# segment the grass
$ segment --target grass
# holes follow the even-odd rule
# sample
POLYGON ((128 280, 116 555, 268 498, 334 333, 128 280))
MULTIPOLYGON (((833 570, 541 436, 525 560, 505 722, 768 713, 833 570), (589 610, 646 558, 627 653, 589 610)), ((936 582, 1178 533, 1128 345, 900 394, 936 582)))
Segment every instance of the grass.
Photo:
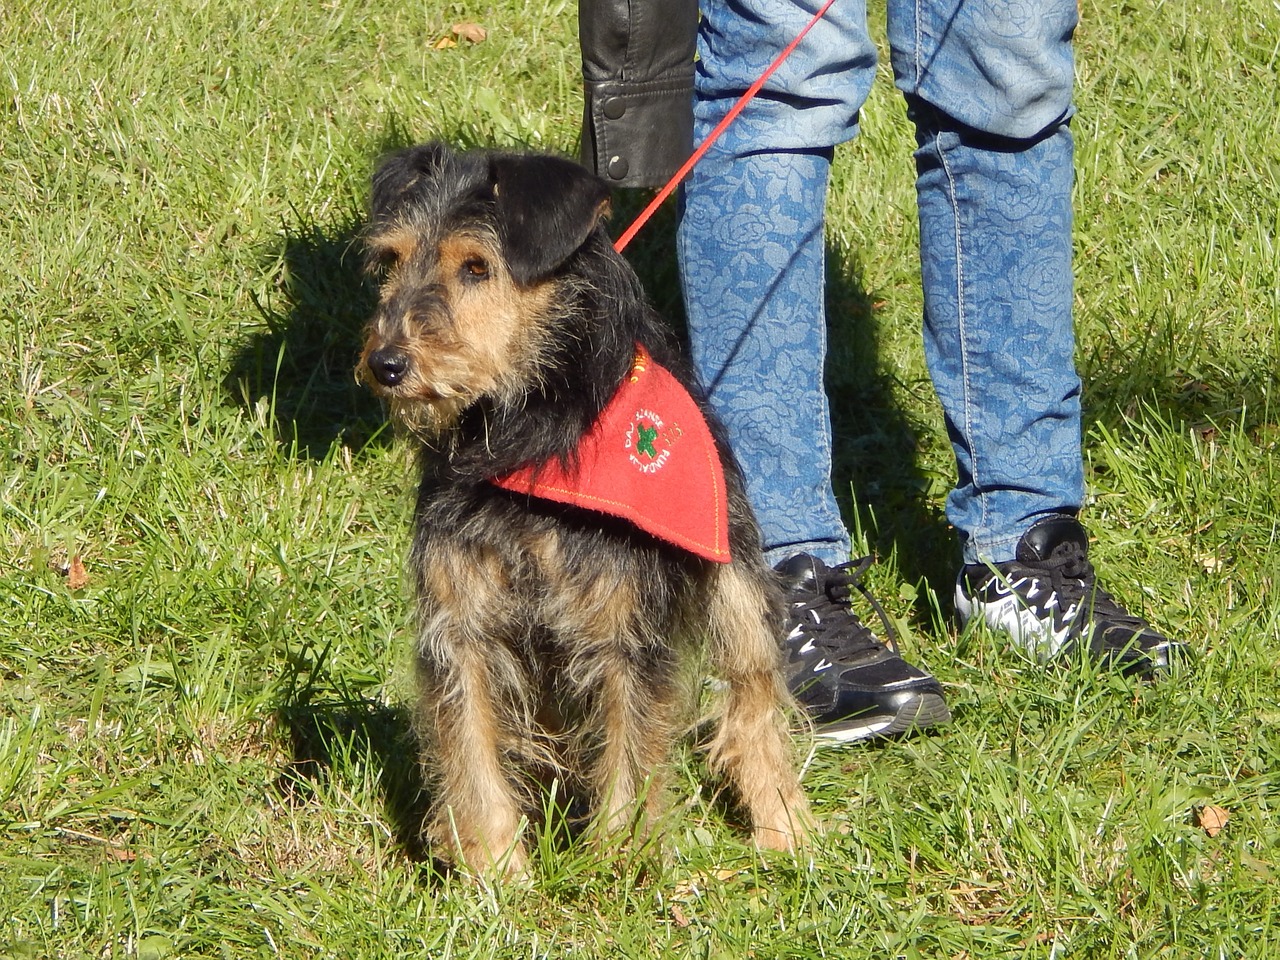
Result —
MULTIPOLYGON (((386 147, 429 137, 575 151, 579 110, 574 7, 564 3, 344 4, 9 1, 0 8, 0 338, 0 644, 0 957, 925 957, 1271 957, 1280 949, 1280 782, 1277 404, 1280 309, 1280 10, 1269 0, 1246 0, 1218 16, 1187 0, 1151 4, 1086 1, 1078 49, 1077 296, 1095 556, 1109 588, 1197 651, 1195 667, 1165 685, 1144 688, 1077 664, 1045 671, 949 619, 948 585, 956 558, 941 510, 953 467, 920 355, 910 133, 886 77, 871 97, 861 139, 839 153, 831 206, 832 391, 850 523, 883 560, 875 576, 910 650, 947 684, 957 721, 938 735, 815 755, 805 782, 829 829, 802 863, 756 856, 724 814, 693 752, 678 757, 674 813, 662 848, 607 859, 545 833, 531 889, 479 889, 437 871, 413 840, 419 787, 407 747, 407 606, 401 570, 408 524, 408 456, 349 375, 368 298, 353 253, 370 166, 386 147), (440 46, 458 20, 483 23, 487 41, 440 46), (1230 814, 1215 836, 1199 823, 1206 806, 1230 814)), ((656 299, 675 314, 668 213, 632 248, 656 299)))

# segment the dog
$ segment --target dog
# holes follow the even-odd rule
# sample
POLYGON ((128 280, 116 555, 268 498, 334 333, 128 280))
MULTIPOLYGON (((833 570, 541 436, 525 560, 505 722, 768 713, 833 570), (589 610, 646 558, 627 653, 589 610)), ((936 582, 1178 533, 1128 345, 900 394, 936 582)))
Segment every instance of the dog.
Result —
POLYGON ((607 236, 608 186, 575 162, 549 155, 456 150, 433 142, 384 157, 373 177, 366 251, 379 290, 357 371, 422 449, 410 572, 416 596, 417 726, 435 804, 425 832, 474 873, 525 874, 524 818, 536 807, 540 771, 584 792, 603 836, 650 824, 658 810, 658 776, 681 731, 681 706, 691 694, 683 666, 702 649, 724 692, 708 754, 710 769, 733 786, 760 848, 794 848, 811 819, 793 761, 788 725, 794 707, 781 676, 782 593, 766 563, 738 469, 668 329, 644 299, 639 280, 607 236))

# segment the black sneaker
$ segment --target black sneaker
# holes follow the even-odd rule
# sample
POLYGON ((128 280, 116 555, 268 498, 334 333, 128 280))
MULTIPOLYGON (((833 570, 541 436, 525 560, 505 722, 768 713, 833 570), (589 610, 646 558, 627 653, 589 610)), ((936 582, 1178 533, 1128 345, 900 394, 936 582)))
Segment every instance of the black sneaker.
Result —
POLYGON ((937 679, 905 662, 890 645, 881 640, 859 620, 850 607, 850 590, 856 588, 864 594, 884 621, 887 633, 894 633, 883 610, 859 580, 872 561, 870 557, 831 568, 815 557, 801 554, 777 566, 789 603, 784 649, 788 657, 784 666, 789 689, 814 720, 816 736, 829 741, 843 742, 895 734, 948 722, 951 718, 937 679))
POLYGON ((1167 670, 1173 660, 1185 654, 1185 647, 1161 635, 1150 624, 1126 610, 1111 595, 1097 585, 1088 553, 1087 533, 1071 514, 1052 514, 1035 521, 1020 540, 1014 561, 993 565, 967 565, 961 570, 956 589, 956 608, 964 622, 979 616, 992 629, 1008 633, 1015 642, 1042 661, 1083 648, 1096 660, 1130 674, 1152 676, 1167 670))

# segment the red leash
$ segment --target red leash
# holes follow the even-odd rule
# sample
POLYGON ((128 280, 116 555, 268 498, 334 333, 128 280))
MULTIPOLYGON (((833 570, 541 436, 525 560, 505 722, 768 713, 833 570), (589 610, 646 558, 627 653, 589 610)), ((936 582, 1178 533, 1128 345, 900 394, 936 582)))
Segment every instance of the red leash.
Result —
POLYGON ((796 37, 778 56, 740 98, 683 165, 659 192, 614 244, 615 250, 621 253, 639 231, 709 149, 714 142, 757 94, 770 77, 796 48, 811 29, 827 12, 835 0, 825 0, 822 6, 796 37))

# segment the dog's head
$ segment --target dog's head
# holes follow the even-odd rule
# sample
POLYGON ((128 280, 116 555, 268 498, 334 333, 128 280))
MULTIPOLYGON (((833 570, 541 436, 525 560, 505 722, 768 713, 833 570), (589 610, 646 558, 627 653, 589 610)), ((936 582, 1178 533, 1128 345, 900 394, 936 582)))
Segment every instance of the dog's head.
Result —
POLYGON ((441 429, 481 396, 517 403, 537 374, 539 361, 555 333, 556 318, 563 312, 561 278, 608 211, 607 185, 578 164, 558 157, 490 152, 457 152, 439 143, 401 150, 385 159, 373 177, 370 227, 366 238, 367 264, 379 280, 379 303, 369 325, 357 375, 391 403, 392 412, 414 428, 441 429))

